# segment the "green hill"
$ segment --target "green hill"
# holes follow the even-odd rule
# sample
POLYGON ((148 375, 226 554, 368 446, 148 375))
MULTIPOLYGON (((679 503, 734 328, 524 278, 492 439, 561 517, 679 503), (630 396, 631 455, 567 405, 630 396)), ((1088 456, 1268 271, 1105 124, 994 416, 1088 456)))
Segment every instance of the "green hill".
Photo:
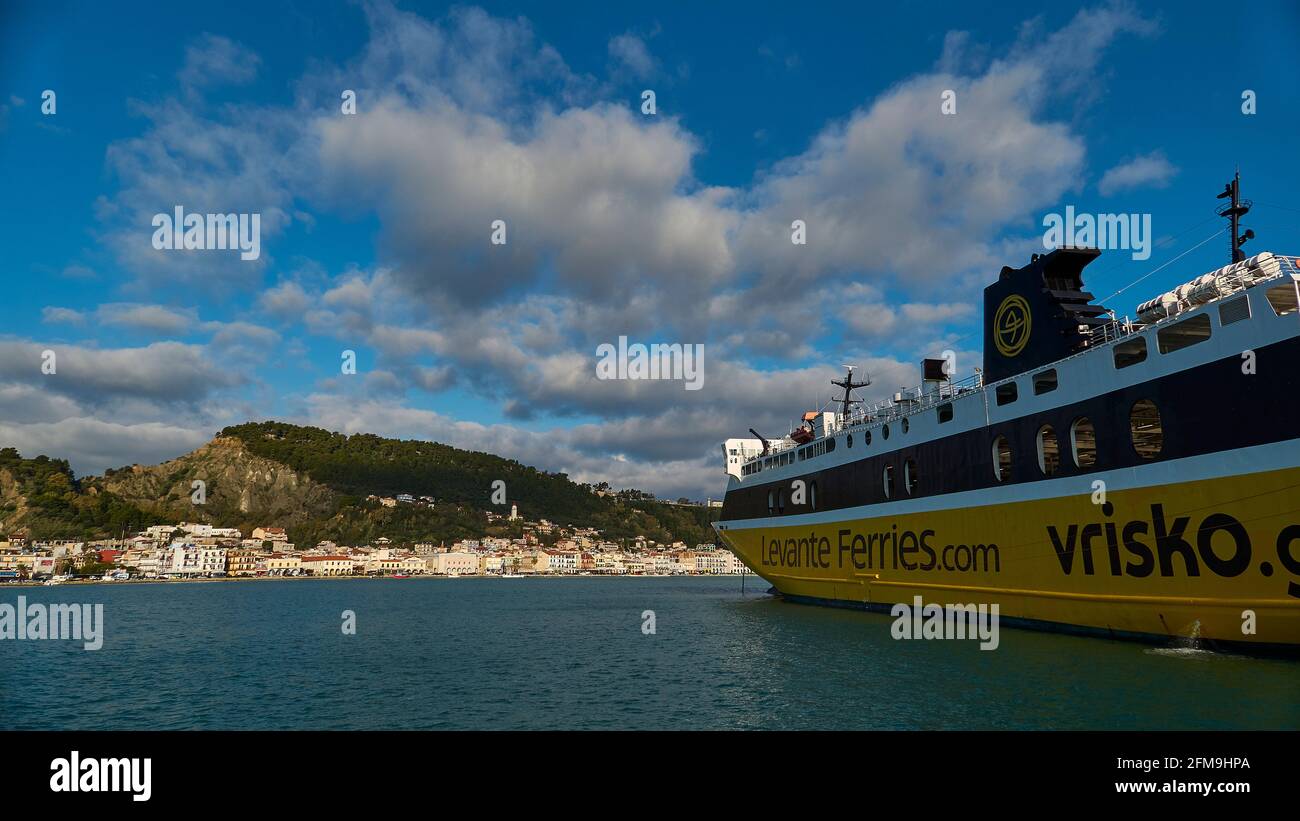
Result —
POLYGON ((135 505, 114 494, 101 492, 96 488, 84 488, 65 460, 53 459, 43 455, 24 460, 15 448, 2 448, 0 452, 0 535, 25 531, 34 538, 48 539, 81 538, 91 535, 116 535, 141 529, 151 523, 148 514, 135 505))
MULTIPOLYGON (((513 503, 525 519, 546 519, 564 525, 600 528, 609 538, 620 539, 643 535, 661 542, 680 540, 692 545, 714 540, 707 508, 671 505, 651 499, 636 491, 625 491, 615 496, 598 496, 591 485, 572 482, 565 473, 549 473, 497 455, 460 449, 434 442, 390 439, 368 434, 346 435, 315 428, 271 421, 227 427, 219 435, 239 439, 251 453, 304 474, 346 496, 346 507, 364 507, 365 495, 394 496, 401 493, 433 497, 441 504, 506 514, 513 503), (505 482, 506 504, 492 505, 494 482, 505 482)), ((411 510, 405 506, 392 510, 411 510)))
POLYGON ((486 522, 485 511, 507 514, 512 503, 526 520, 546 519, 561 525, 599 528, 609 540, 628 540, 640 535, 662 543, 682 541, 690 545, 713 541, 709 509, 659 502, 633 489, 599 496, 590 485, 574 483, 564 473, 550 473, 491 454, 463 450, 432 442, 390 439, 367 434, 348 435, 272 421, 227 427, 213 441, 182 457, 154 466, 132 465, 78 481, 66 461, 41 456, 25 460, 12 447, 0 451, 0 531, 26 530, 35 539, 109 537, 161 522, 198 521, 250 530, 263 525, 287 527, 294 543, 308 545, 327 539, 343 544, 363 544, 384 535, 398 543, 521 535, 521 523, 486 522), (391 497, 402 493, 435 498, 434 504, 383 506, 367 496, 391 497), (505 482, 506 504, 492 504, 494 481, 505 482), (203 481, 205 497, 201 506, 192 503, 194 481, 203 481))

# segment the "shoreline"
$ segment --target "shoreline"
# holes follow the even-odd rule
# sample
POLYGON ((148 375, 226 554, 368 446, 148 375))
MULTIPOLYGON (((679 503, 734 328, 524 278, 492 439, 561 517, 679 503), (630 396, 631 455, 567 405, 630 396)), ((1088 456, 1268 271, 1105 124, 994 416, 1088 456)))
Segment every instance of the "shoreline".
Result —
POLYGON ((379 581, 442 580, 446 581, 462 579, 535 579, 648 578, 739 578, 757 574, 752 573, 680 574, 528 574, 508 577, 494 574, 430 575, 416 575, 399 578, 391 576, 363 576, 349 575, 327 576, 245 576, 183 579, 140 579, 118 580, 90 579, 60 581, 57 585, 47 585, 42 581, 5 582, 0 589, 104 585, 140 585, 288 581, 359 580, 379 581))

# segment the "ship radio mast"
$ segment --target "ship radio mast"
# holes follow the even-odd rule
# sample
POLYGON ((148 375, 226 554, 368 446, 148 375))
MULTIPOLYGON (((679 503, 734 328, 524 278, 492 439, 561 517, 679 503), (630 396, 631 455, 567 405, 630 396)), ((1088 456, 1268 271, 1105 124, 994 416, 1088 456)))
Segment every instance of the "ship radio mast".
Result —
POLYGON ((1216 209, 1216 214, 1230 219, 1230 241, 1231 263, 1242 262, 1246 258, 1240 247, 1255 236, 1254 232, 1248 228, 1243 235, 1238 235, 1239 219, 1251 210, 1252 204, 1251 200, 1241 200, 1240 195, 1240 187, 1239 183, 1240 175, 1238 170, 1234 175, 1233 181, 1225 185, 1225 189, 1216 197, 1220 199, 1228 198, 1229 202, 1223 204, 1216 209))
POLYGON ((841 404, 843 420, 848 420, 852 406, 859 401, 852 398, 851 394, 854 389, 869 386, 871 382, 869 375, 863 382, 854 382, 853 377, 855 366, 851 365, 844 365, 847 372, 843 381, 832 380, 832 384, 844 389, 844 395, 838 400, 841 404))

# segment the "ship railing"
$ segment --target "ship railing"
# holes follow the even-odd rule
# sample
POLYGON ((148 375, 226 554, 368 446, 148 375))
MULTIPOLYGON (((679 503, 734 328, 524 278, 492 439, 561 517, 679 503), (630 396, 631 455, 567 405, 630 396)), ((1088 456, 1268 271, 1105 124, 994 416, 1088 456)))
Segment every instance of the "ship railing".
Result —
POLYGON ((850 414, 847 418, 837 420, 835 431, 841 431, 858 427, 880 425, 922 412, 984 388, 982 373, 977 372, 960 380, 931 380, 920 386, 900 391, 896 398, 867 406, 850 414))
POLYGON ((1121 339, 1146 328, 1148 323, 1132 319, 1128 316, 1118 317, 1112 315, 1110 320, 1104 324, 1093 328, 1086 334, 1085 350, 1112 342, 1121 339))
MULTIPOLYGON (((1173 301, 1149 310, 1142 315, 1144 322, 1143 327, 1147 327, 1201 306, 1240 292, 1257 284, 1275 279, 1283 275, 1300 280, 1300 261, 1297 257, 1273 254, 1270 259, 1248 268, 1243 265, 1234 266, 1227 273, 1213 278, 1201 285, 1196 285, 1200 278, 1167 293, 1173 295, 1173 301)), ((1206 278, 1212 275, 1202 275, 1206 278)))

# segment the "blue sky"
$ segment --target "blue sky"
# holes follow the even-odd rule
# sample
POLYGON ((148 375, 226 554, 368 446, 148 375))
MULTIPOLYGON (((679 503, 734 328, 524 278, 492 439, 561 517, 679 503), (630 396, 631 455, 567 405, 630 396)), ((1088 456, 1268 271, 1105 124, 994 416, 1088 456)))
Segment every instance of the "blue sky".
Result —
MULTIPOLYGON (((0 445, 69 458, 80 473, 172 457, 199 445, 226 424, 269 417, 485 449, 587 480, 702 498, 723 490, 715 444, 752 426, 775 433, 826 394, 841 361, 870 369, 878 396, 918 381, 919 359, 953 348, 963 374, 979 364, 980 292, 1003 264, 1021 265, 1042 245, 1043 215, 1060 211, 1150 213, 1157 245, 1148 261, 1108 251, 1086 272, 1091 290, 1104 298, 1218 231, 1213 196, 1239 164, 1258 250, 1300 253, 1300 202, 1294 150, 1300 118, 1300 18, 1295 3, 1260 3, 1227 12, 1214 3, 1065 5, 928 3, 856 5, 527 3, 450 6, 432 3, 18 4, 0 11, 0 165, 3 169, 5 307, 0 335, 0 445), (705 344, 704 389, 688 393, 679 382, 597 382, 595 346, 618 339, 705 344), (155 251, 150 218, 179 204, 189 211, 262 214, 262 256, 251 262, 225 251, 155 251), (504 253, 487 243, 494 218, 509 226, 504 253), (808 222, 808 245, 789 244, 791 219, 808 222), (341 351, 357 352, 358 374, 340 374, 341 351), (57 352, 58 373, 40 373, 41 351, 57 352), (357 91, 357 114, 340 112, 342 90, 357 91), (640 113, 642 90, 655 90, 656 115, 640 113), (956 115, 939 112, 944 89, 956 91, 956 115), (1241 113, 1243 90, 1256 92, 1257 113, 1241 113), (44 89, 56 91, 56 113, 40 112, 44 89)), ((1224 263, 1228 239, 1221 234, 1106 304, 1124 314, 1148 297, 1224 263)))

